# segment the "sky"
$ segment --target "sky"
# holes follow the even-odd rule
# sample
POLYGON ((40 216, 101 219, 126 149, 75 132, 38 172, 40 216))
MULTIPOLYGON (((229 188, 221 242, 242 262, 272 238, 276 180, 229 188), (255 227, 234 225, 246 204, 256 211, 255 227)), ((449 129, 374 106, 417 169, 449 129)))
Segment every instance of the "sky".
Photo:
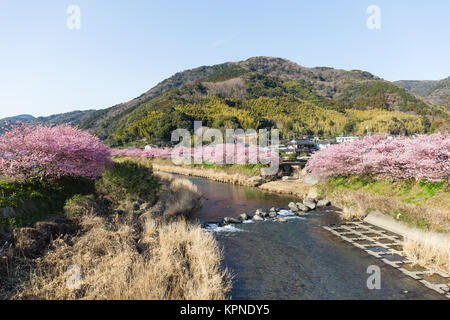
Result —
POLYGON ((446 0, 316 0, 302 1, 228 0, 224 1, 208 0, 175 1, 161 0, 131 0, 127 1, 109 0, 44 0, 40 1, 0 0, 0 118, 21 114, 43 116, 76 110, 97 109, 109 107, 136 97, 177 72, 200 66, 247 59, 254 56, 272 56, 285 58, 306 67, 325 66, 348 70, 357 69, 368 71, 387 80, 438 80, 450 76, 450 1, 446 0), (373 4, 380 9, 379 19, 366 9, 373 4), (368 28, 367 19, 380 23, 378 28, 368 28), (76 11, 67 11, 73 4, 79 8, 79 19, 76 11))

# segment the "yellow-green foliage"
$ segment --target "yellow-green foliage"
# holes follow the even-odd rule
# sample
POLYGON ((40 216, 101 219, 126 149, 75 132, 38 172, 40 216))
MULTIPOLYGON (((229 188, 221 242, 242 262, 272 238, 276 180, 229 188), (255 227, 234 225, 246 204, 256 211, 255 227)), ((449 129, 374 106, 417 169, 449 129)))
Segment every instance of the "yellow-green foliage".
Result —
MULTIPOLYGON (((205 96, 187 100, 182 97, 178 96, 147 103, 132 113, 127 120, 116 130, 115 135, 116 140, 125 142, 145 138, 158 141, 169 141, 173 130, 179 128, 187 129, 192 131, 194 120, 202 121, 204 126, 223 129, 228 128, 258 129, 265 128, 281 128, 282 137, 286 137, 289 132, 300 134, 325 136, 326 137, 352 133, 363 136, 368 125, 370 132, 401 134, 425 133, 428 129, 423 117, 392 111, 380 109, 360 110, 350 109, 342 110, 331 102, 326 100, 314 100, 306 91, 301 94, 311 101, 293 96, 258 97, 253 99, 223 98, 215 96, 205 96)), ((301 86, 286 82, 286 90, 301 91, 301 86)))
POLYGON ((355 131, 359 136, 365 133, 367 126, 371 132, 394 133, 426 133, 426 128, 419 117, 403 113, 377 109, 367 110, 358 110, 350 109, 346 111, 347 116, 356 123, 355 131))
POLYGON ((317 106, 312 103, 296 98, 265 98, 265 97, 247 101, 244 105, 248 108, 253 116, 258 117, 265 117, 274 122, 282 125, 285 131, 292 131, 305 134, 311 133, 325 135, 335 135, 341 133, 347 120, 345 116, 337 111, 325 109, 317 106))
POLYGON ((443 132, 450 131, 450 118, 446 118, 448 119, 441 119, 437 120, 432 123, 430 128, 430 132, 434 133, 435 132, 443 132))
MULTIPOLYGON (((259 128, 259 120, 252 117, 248 110, 231 107, 222 99, 213 97, 211 98, 205 98, 194 104, 184 104, 176 106, 175 110, 179 111, 197 120, 203 121, 207 123, 211 123, 213 127, 221 127, 230 128, 239 123, 241 127, 245 129, 252 128, 259 128)), ((230 104, 234 103, 230 99, 230 104)))

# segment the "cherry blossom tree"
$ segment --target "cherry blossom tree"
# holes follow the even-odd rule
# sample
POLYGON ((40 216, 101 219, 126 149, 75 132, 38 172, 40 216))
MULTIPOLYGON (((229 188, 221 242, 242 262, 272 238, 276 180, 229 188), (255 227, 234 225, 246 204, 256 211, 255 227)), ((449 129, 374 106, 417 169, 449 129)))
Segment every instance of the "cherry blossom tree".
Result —
POLYGON ((411 137, 402 137, 390 139, 385 135, 376 135, 347 143, 333 145, 326 149, 314 153, 306 167, 309 171, 323 176, 373 175, 393 179, 409 179, 413 178, 419 180, 423 179, 431 181, 448 181, 450 177, 450 135, 448 132, 429 135, 419 135, 411 137))
POLYGON ((23 181, 32 178, 40 178, 44 180, 53 180, 62 177, 81 177, 91 179, 97 178, 104 168, 112 165, 110 149, 101 143, 99 139, 86 132, 67 125, 60 125, 51 127, 40 125, 27 125, 19 123, 8 128, 0 137, 0 174, 15 180, 23 181))

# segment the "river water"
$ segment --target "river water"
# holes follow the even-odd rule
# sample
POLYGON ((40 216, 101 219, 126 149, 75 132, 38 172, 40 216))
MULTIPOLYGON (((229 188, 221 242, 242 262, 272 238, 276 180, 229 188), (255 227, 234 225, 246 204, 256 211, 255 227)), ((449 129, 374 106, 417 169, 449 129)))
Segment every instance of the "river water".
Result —
MULTIPOLYGON (((223 228, 215 228, 214 233, 224 253, 224 267, 228 268, 234 276, 231 294, 232 299, 443 299, 444 297, 377 259, 326 231, 322 226, 339 222, 335 208, 328 207, 313 212, 304 218, 296 217, 282 223, 270 221, 240 224, 223 228), (372 265, 378 265, 381 270, 381 289, 368 290, 367 283, 368 276, 367 268, 372 265)), ((298 202, 297 198, 264 192, 256 188, 228 184, 190 177, 189 180, 196 184, 204 196, 203 206, 193 214, 192 218, 203 222, 208 221, 213 222, 226 216, 237 217, 244 212, 253 215, 257 208, 267 210, 271 207, 283 208, 291 201, 298 202)))

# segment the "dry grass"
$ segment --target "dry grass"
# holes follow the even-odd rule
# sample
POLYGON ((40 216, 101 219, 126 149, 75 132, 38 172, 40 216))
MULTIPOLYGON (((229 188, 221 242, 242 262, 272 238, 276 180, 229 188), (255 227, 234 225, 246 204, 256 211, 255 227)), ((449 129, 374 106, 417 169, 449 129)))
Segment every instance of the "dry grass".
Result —
POLYGON ((289 194, 297 196, 301 198, 307 197, 308 193, 312 187, 305 184, 300 180, 293 180, 283 181, 278 180, 274 181, 268 182, 259 186, 259 188, 266 191, 284 194, 289 194))
POLYGON ((155 172, 161 172, 178 174, 188 176, 193 176, 205 178, 216 181, 241 185, 255 185, 258 184, 251 180, 255 175, 245 170, 235 167, 213 168, 205 168, 189 166, 179 166, 174 164, 168 159, 156 159, 150 160, 148 159, 138 158, 132 160, 145 165, 152 165, 155 172))
POLYGON ((343 207, 343 210, 340 216, 342 218, 341 219, 349 221, 354 219, 361 220, 365 217, 367 213, 364 210, 358 203, 357 205, 350 207, 343 207))
POLYGON ((200 195, 196 186, 186 179, 177 178, 167 174, 157 175, 162 183, 157 203, 149 209, 140 209, 137 214, 133 206, 136 202, 131 200, 123 201, 119 208, 125 212, 119 215, 99 216, 87 211, 75 220, 80 229, 77 234, 61 237, 51 242, 49 248, 44 255, 30 262, 32 266, 29 278, 23 280, 15 294, 9 294, 9 298, 18 299, 48 299, 52 300, 71 299, 104 300, 130 299, 134 300, 153 299, 193 299, 197 300, 226 299, 231 286, 231 277, 229 272, 221 268, 222 254, 213 235, 196 224, 188 223, 182 216, 198 205, 200 195), (73 265, 81 271, 80 287, 72 288, 66 284, 70 277, 67 272, 73 265))
POLYGON ((164 183, 159 193, 159 199, 165 203, 164 217, 169 219, 178 215, 184 215, 192 211, 199 203, 201 195, 197 187, 190 180, 178 178, 170 174, 164 173, 156 173, 156 176, 164 183))
POLYGON ((367 192, 347 189, 337 189, 327 193, 327 197, 335 204, 345 209, 342 217, 345 219, 357 218, 362 219, 369 213, 376 210, 417 226, 436 231, 443 231, 447 230, 449 226, 450 214, 449 210, 433 208, 426 206, 420 206, 413 204, 403 202, 396 198, 378 195, 367 192))
POLYGON ((450 238, 445 234, 425 232, 418 230, 414 230, 407 234, 404 241, 403 248, 405 255, 413 262, 420 265, 426 266, 435 271, 442 271, 450 275, 450 238))
POLYGON ((188 224, 182 219, 168 223, 148 219, 140 239, 137 229, 127 223, 109 225, 103 217, 84 217, 81 223, 82 229, 81 234, 72 238, 58 239, 52 243, 51 248, 37 263, 38 267, 31 275, 30 281, 15 299, 112 299, 225 299, 230 288, 229 273, 220 269, 221 254, 214 237, 197 226, 188 224), (82 278, 79 289, 69 289, 67 285, 68 276, 66 272, 70 266, 76 266, 81 269, 82 278))

